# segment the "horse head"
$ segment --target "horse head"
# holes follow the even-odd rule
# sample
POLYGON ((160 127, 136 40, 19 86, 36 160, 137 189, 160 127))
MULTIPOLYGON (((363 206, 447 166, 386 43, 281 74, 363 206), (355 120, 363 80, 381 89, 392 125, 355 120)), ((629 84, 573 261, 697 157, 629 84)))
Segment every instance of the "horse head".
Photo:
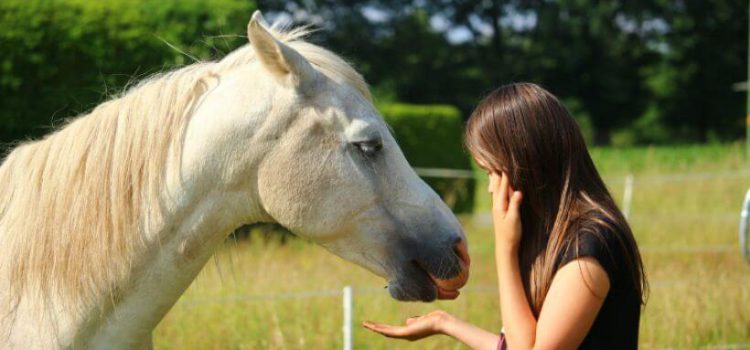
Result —
POLYGON ((281 225, 297 235, 314 241, 338 256, 362 266, 389 281, 389 290, 394 299, 431 301, 437 298, 455 298, 468 277, 469 260, 465 236, 456 218, 436 193, 420 179, 409 165, 388 127, 372 103, 367 87, 360 75, 338 56, 318 46, 307 43, 266 25, 257 11, 249 22, 248 33, 253 59, 243 60, 241 49, 225 58, 222 63, 234 67, 221 77, 221 83, 206 95, 198 107, 186 135, 186 154, 184 166, 189 174, 192 169, 201 168, 204 180, 227 191, 241 192, 252 198, 237 212, 249 222, 254 217, 281 225))

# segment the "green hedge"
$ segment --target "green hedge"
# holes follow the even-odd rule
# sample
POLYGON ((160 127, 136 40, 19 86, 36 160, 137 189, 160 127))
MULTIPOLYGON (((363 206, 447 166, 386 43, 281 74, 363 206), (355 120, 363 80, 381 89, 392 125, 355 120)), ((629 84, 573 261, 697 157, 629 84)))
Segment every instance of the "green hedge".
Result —
MULTIPOLYGON (((471 169, 469 157, 462 144, 463 134, 463 124, 460 111, 452 106, 442 105, 380 104, 378 108, 386 121, 393 129, 396 139, 412 167, 446 168, 451 169, 471 169)), ((437 191, 455 212, 469 212, 473 209, 475 181, 467 179, 449 179, 425 178, 426 182, 437 191)))
POLYGON ((43 134, 60 119, 71 117, 91 109, 111 94, 121 91, 128 83, 155 72, 181 65, 192 63, 192 59, 172 48, 166 42, 195 57, 202 59, 220 56, 247 41, 235 34, 243 34, 254 7, 252 0, 112 0, 102 1, 80 0, 1 0, 0 6, 0 83, 0 143, 43 134), (228 36, 215 36, 222 33, 228 36))

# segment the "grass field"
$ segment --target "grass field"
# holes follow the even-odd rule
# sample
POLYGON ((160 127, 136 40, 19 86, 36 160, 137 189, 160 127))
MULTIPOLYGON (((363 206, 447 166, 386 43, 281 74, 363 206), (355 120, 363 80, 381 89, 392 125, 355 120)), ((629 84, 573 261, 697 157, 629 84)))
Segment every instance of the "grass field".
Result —
MULTIPOLYGON (((473 262, 470 281, 459 300, 431 304, 394 302, 383 288, 386 282, 306 241, 294 239, 284 244, 272 239, 229 242, 206 268, 156 330, 154 340, 157 349, 341 349, 342 308, 340 295, 305 295, 316 290, 339 290, 347 284, 355 287, 355 349, 462 349, 461 345, 449 338, 441 336, 415 343, 386 339, 357 326, 365 319, 397 323, 408 317, 440 308, 489 329, 499 330, 501 325, 493 260, 491 228, 487 215, 461 217, 466 230, 473 262), (276 295, 273 300, 261 296, 276 295), (304 293, 305 298, 292 298, 304 293)), ((633 174, 635 179, 631 224, 643 254, 651 287, 648 302, 641 318, 641 348, 711 348, 723 344, 743 344, 750 349, 750 265, 743 260, 739 252, 737 233, 740 206, 745 192, 750 186, 749 166, 740 144, 665 148, 595 149, 592 153, 615 198, 620 201, 625 174, 633 174), (682 173, 699 173, 695 176, 670 176, 682 173)), ((479 184, 478 212, 486 211, 490 204, 484 192, 485 184, 479 184)))

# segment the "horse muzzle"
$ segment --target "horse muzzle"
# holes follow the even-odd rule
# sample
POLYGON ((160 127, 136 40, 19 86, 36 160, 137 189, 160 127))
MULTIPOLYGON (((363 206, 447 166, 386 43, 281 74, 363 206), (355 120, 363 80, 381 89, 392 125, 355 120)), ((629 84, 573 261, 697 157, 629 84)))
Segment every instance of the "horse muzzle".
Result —
POLYGON ((460 294, 459 289, 465 285, 469 277, 470 259, 466 241, 462 234, 457 238, 452 240, 451 243, 425 248, 425 245, 418 245, 406 244, 406 250, 413 254, 408 255, 396 274, 396 278, 390 281, 388 288, 393 298, 403 301, 420 301, 429 302, 438 299, 456 299, 460 294))
POLYGON ((469 275, 470 261, 467 245, 465 239, 460 239, 455 245, 453 249, 455 254, 458 259, 459 270, 455 277, 447 278, 438 276, 428 271, 427 272, 432 281, 435 285, 437 289, 437 299, 455 299, 459 294, 459 289, 463 287, 468 280, 469 275))

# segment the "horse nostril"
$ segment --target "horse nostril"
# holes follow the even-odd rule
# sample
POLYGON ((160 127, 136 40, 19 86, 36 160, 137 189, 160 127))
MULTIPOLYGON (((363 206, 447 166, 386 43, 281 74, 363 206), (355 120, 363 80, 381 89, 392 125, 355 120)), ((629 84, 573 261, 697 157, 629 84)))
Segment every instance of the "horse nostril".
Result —
POLYGON ((461 261, 465 264, 465 268, 469 269, 468 268, 470 264, 470 257, 468 253, 468 249, 467 247, 466 240, 462 238, 458 238, 457 242, 455 243, 453 248, 455 253, 461 261))
POLYGON ((453 239, 453 245, 455 246, 459 244, 464 240, 460 234, 453 239))

